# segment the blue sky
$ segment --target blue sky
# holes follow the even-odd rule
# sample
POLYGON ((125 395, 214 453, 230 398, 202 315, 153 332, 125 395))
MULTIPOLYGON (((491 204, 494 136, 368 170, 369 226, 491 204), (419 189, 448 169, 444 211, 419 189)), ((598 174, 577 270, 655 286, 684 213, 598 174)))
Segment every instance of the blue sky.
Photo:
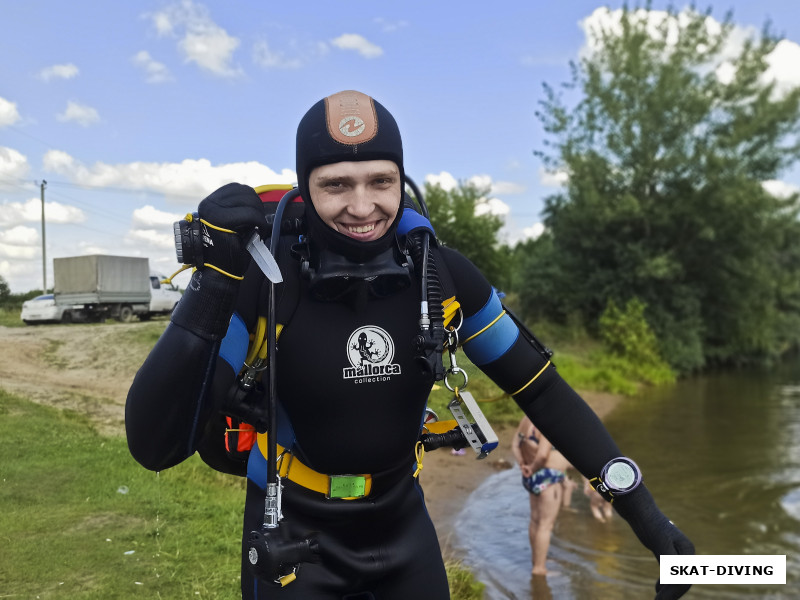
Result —
MULTIPOLYGON (((569 63, 587 48, 586 24, 612 18, 600 7, 619 8, 623 2, 568 1, 428 2, 292 1, 144 0, 133 2, 32 0, 28 2, 0 0, 0 273, 17 293, 42 287, 42 252, 40 182, 45 179, 47 285, 52 286, 52 258, 79 254, 104 253, 150 257, 151 265, 168 275, 178 268, 172 244, 172 221, 195 209, 199 200, 225 182, 238 181, 252 185, 294 181, 294 130, 301 115, 318 99, 344 89, 358 89, 375 97, 396 116, 404 136, 406 172, 419 183, 475 180, 492 186, 487 207, 504 215, 509 240, 536 233, 544 198, 557 190, 558 178, 546 173, 532 151, 542 148, 542 130, 535 115, 545 82, 556 85, 569 79, 569 63)), ((768 18, 787 41, 775 63, 775 76, 800 85, 800 7, 796 0, 729 0, 714 5, 712 16, 721 21, 730 9, 743 37, 757 33, 768 18)), ((800 178, 788 173, 776 186, 795 190, 800 178)), ((652 2, 653 11, 665 8, 667 2, 652 2)), ((175 280, 184 286, 187 274, 175 280)))

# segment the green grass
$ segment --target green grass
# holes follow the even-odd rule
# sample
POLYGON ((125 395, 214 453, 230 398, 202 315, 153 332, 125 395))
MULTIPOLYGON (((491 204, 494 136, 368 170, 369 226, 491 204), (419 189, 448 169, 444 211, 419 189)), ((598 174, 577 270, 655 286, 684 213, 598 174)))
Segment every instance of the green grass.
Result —
MULTIPOLYGON (((584 334, 576 337, 572 333, 568 338, 564 337, 553 347, 557 349, 552 359, 562 377, 576 390, 606 392, 614 394, 634 395, 643 384, 639 377, 640 373, 624 360, 604 354, 601 345, 584 334)), ((456 355, 457 365, 467 373, 468 381, 466 388, 473 396, 489 421, 494 427, 517 426, 523 414, 512 398, 506 394, 485 375, 459 350, 456 355)), ((435 411, 441 420, 453 418, 447 406, 454 394, 442 382, 438 382, 429 399, 429 407, 435 411)), ((463 376, 447 376, 451 386, 463 387, 463 376)), ((446 352, 443 360, 446 369, 449 365, 449 358, 446 352)))
POLYGON ((131 598, 239 598, 241 512, 244 498, 243 480, 219 475, 194 458, 160 475, 147 471, 132 461, 124 439, 99 436, 84 419, 71 413, 37 405, 0 391, 0 506, 0 589, 22 598, 126 599, 131 598))
MULTIPOLYGON (((74 413, 38 405, 0 390, 0 553, 0 598, 107 600, 136 598, 191 599, 204 598, 224 600, 240 598, 239 588, 241 519, 245 493, 243 479, 220 474, 205 466, 196 456, 173 468, 158 474, 145 470, 132 460, 123 437, 105 437, 96 433, 87 419, 74 413)), ((447 565, 454 600, 480 600, 483 586, 456 562, 447 565)))
POLYGON ((13 327, 23 326, 25 325, 20 316, 21 310, 21 304, 18 306, 6 306, 0 307, 0 326, 13 327))

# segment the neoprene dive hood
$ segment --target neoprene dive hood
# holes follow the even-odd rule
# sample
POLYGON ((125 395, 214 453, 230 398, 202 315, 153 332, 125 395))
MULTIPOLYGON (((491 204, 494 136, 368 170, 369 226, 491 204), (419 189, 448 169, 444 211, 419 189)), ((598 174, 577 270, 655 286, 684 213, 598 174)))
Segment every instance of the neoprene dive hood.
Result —
POLYGON ((389 249, 394 244, 397 226, 402 215, 402 192, 405 188, 402 141, 396 121, 386 108, 369 96, 361 92, 349 90, 336 93, 319 101, 308 110, 298 125, 296 144, 296 168, 299 191, 304 201, 308 230, 312 241, 322 249, 328 249, 358 263, 364 263, 389 249), (398 166, 401 180, 398 212, 388 231, 378 239, 367 242, 356 241, 336 231, 324 223, 314 208, 309 191, 309 176, 315 167, 338 162, 369 160, 390 160, 398 166))

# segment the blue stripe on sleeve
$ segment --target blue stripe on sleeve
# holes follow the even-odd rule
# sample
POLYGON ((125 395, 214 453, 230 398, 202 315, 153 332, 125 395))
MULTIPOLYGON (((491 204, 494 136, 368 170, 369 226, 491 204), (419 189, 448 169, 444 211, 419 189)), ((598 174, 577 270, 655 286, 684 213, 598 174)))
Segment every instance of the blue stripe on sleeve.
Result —
MULTIPOLYGON (((493 362, 502 356, 513 346, 519 335, 519 330, 509 315, 505 314, 490 327, 468 342, 464 343, 463 348, 466 355, 475 365, 480 366, 493 362)), ((465 319, 458 336, 463 340, 467 339, 494 321, 503 311, 501 300, 493 290, 487 302, 476 314, 465 319)))
POLYGON ((219 357, 225 360, 233 369, 236 374, 240 371, 244 363, 246 357, 249 344, 249 334, 243 320, 236 312, 231 319, 227 333, 220 346, 219 357))

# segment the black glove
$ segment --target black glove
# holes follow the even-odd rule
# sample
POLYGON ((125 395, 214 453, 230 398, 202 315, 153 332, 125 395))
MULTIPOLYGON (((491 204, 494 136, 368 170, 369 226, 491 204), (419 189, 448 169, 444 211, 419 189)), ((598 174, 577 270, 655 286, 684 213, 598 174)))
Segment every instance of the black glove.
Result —
POLYGON ((265 214, 261 199, 252 187, 236 183, 230 183, 220 188, 201 201, 198 208, 198 213, 201 223, 203 254, 202 261, 198 266, 208 267, 234 279, 242 278, 250 262, 250 256, 245 247, 255 228, 260 227, 264 229, 266 225, 265 214))
MULTIPOLYGON (((691 555, 695 553, 694 545, 658 508, 651 494, 643 485, 639 485, 634 491, 629 494, 617 496, 612 504, 616 510, 628 523, 642 544, 651 551, 659 562, 661 555, 691 555)), ((682 597, 690 588, 690 584, 661 584, 659 579, 655 584, 656 593, 655 600, 673 600, 682 597)))
POLYGON ((198 267, 171 318, 172 322, 207 340, 218 340, 225 336, 237 297, 240 285, 251 259, 245 245, 256 227, 266 228, 265 214, 260 198, 253 188, 237 183, 231 183, 220 188, 201 201, 198 208, 202 249, 193 250, 192 263, 198 267))

